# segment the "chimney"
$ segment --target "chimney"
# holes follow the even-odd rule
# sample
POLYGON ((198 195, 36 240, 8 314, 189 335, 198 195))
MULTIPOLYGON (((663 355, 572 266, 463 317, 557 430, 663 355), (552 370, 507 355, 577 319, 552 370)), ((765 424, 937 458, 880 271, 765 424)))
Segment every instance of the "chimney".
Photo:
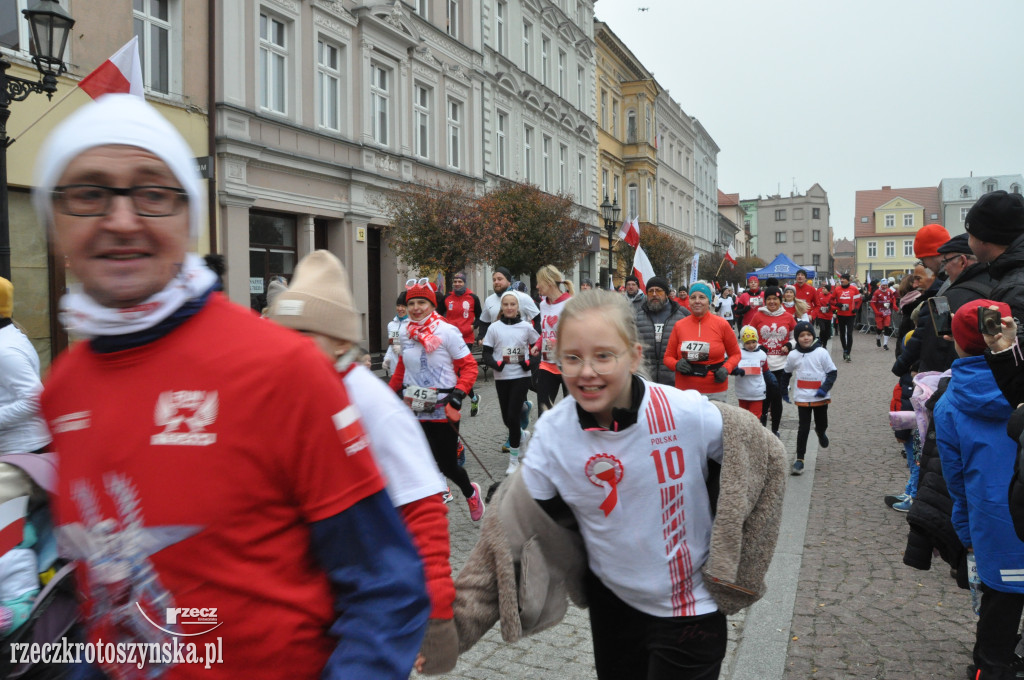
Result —
POLYGON ((884 186, 883 185, 882 190, 890 190, 893 188, 890 186, 884 186))

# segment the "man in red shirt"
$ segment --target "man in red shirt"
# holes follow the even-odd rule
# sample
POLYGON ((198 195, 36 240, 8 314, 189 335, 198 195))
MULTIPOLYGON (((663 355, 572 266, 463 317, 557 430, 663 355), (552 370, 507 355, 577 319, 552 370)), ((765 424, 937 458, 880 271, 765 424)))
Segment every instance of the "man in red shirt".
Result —
POLYGON ((852 339, 853 335, 854 321, 862 301, 862 297, 858 287, 850 283, 850 273, 843 273, 840 278, 840 285, 833 290, 831 305, 835 312, 837 328, 843 351, 843 359, 847 362, 851 362, 852 339))
POLYGON ((896 301, 894 292, 890 289, 888 280, 884 278, 879 281, 879 287, 873 295, 870 304, 875 317, 876 333, 876 346, 888 350, 888 342, 892 325, 892 314, 896 301))
POLYGON ((750 325, 750 320, 754 314, 764 303, 764 295, 760 287, 760 282, 758 278, 752 275, 748 280, 748 289, 738 298, 735 312, 737 317, 742 319, 741 325, 750 325))
POLYGON ((808 314, 812 321, 816 319, 817 305, 817 291, 813 284, 809 283, 807 277, 807 272, 801 268, 796 274, 796 281, 794 286, 796 299, 802 300, 808 305, 808 314))
POLYGON ((814 305, 815 313, 815 320, 818 330, 818 335, 819 341, 822 347, 827 349, 827 342, 832 337, 833 311, 831 303, 832 291, 831 285, 827 283, 823 283, 816 293, 816 297, 814 305))
MULTIPOLYGON (((481 313, 481 304, 479 298, 466 286, 467 278, 465 273, 461 272, 453 276, 453 288, 443 299, 442 304, 445 320, 458 328, 471 352, 475 341, 474 328, 481 313)), ((480 398, 472 388, 467 395, 471 400, 470 416, 475 417, 478 412, 480 398)))

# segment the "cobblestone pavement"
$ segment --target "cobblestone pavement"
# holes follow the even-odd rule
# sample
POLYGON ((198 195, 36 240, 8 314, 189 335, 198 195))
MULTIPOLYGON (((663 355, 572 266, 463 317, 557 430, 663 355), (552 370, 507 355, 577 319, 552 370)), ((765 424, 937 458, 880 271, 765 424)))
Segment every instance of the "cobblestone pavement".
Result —
MULTIPOLYGON (((838 342, 832 350, 840 372, 829 414, 831 447, 818 451, 813 477, 790 478, 790 483, 813 482, 803 554, 789 557, 800 567, 783 675, 788 680, 866 678, 889 679, 960 679, 969 661, 975 620, 969 609, 969 595, 955 586, 946 565, 936 558, 932 571, 919 572, 901 564, 907 534, 905 516, 884 506, 883 495, 902 491, 908 473, 888 423, 887 406, 895 380, 889 372, 893 353, 875 349, 873 339, 858 333, 854 340, 853 363, 842 363, 838 342)), ((584 612, 573 607, 560 625, 516 644, 504 644, 495 626, 475 647, 462 656, 448 679, 594 679, 589 623, 584 612)), ((476 388, 483 401, 476 419, 464 408, 462 434, 496 480, 503 478, 508 456, 499 450, 506 436, 498 413, 493 378, 481 379, 476 388)), ((464 498, 454 489, 455 501, 449 505, 454 572, 460 569, 478 537, 479 526, 470 520, 464 498)), ((744 613, 729 618, 731 641, 721 678, 779 678, 778 671, 755 667, 735 668, 737 645, 744 643, 744 613)), ((787 405, 781 431, 792 461, 795 452, 796 408, 787 405)), ((492 482, 468 451, 466 469, 484 490, 492 482)), ((757 658, 757 654, 742 654, 743 659, 757 658)), ((813 442, 807 451, 812 460, 813 442)))

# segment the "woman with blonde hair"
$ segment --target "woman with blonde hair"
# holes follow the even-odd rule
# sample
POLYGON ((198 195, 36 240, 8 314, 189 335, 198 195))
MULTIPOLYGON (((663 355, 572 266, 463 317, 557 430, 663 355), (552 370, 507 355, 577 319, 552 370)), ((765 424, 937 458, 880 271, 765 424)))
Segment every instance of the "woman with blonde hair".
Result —
POLYGON ((536 275, 537 289, 541 297, 540 308, 540 339, 530 353, 534 356, 540 356, 539 370, 535 374, 535 387, 538 397, 538 416, 552 407, 560 387, 564 397, 566 392, 556 360, 557 337, 556 333, 559 319, 566 302, 574 295, 575 291, 572 283, 566 280, 560 271, 552 265, 545 265, 539 269, 536 275))

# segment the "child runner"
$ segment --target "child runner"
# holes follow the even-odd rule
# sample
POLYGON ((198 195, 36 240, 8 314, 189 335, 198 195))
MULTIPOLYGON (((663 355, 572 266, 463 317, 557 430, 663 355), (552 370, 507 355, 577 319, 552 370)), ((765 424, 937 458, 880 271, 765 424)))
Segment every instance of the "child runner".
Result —
POLYGON ((770 286, 764 289, 765 305, 755 313, 750 323, 757 331, 761 345, 768 355, 768 365, 779 384, 773 388, 772 384, 767 385, 767 393, 761 419, 762 424, 767 424, 770 417, 772 433, 780 437, 779 430, 783 410, 781 390, 782 375, 796 322, 792 315, 785 312, 781 305, 781 292, 777 286, 770 286))
POLYGON ((522 319, 519 313, 518 297, 510 290, 501 296, 501 316, 498 321, 490 325, 483 340, 483 361, 495 371, 495 384, 503 421, 508 430, 509 462, 506 474, 512 474, 520 463, 520 447, 527 432, 521 428, 521 411, 526 399, 531 380, 528 368, 530 348, 540 336, 531 323, 522 319))
POLYGON ((541 296, 540 308, 540 340, 531 351, 531 355, 540 357, 540 364, 536 376, 536 388, 538 400, 538 416, 551 408, 560 388, 564 396, 566 392, 558 367, 555 362, 555 352, 557 345, 557 336, 556 331, 561 311, 574 292, 573 283, 565 280, 561 272, 552 265, 545 265, 537 271, 537 289, 541 296))
POLYGON ((832 292, 832 286, 824 282, 817 291, 815 303, 816 307, 814 316, 817 327, 819 341, 823 348, 827 348, 827 344, 832 335, 833 314, 834 314, 831 302, 832 292))
POLYGON ((386 376, 390 376, 397 364, 401 349, 399 338, 400 330, 404 327, 408 320, 406 305, 406 292, 404 291, 398 295, 396 302, 396 316, 389 322, 387 327, 388 337, 388 348, 382 361, 382 365, 386 376))
POLYGON ((788 283, 783 289, 782 306, 785 311, 796 317, 795 307, 796 299, 796 290, 794 286, 788 283))
POLYGON ((796 381, 793 401, 798 407, 799 420, 797 440, 797 458, 792 467, 792 475, 801 475, 804 470, 804 460, 812 416, 820 447, 827 448, 830 442, 826 434, 828 424, 827 411, 830 400, 830 391, 837 377, 837 369, 828 352, 816 342, 813 325, 808 322, 799 322, 795 328, 796 348, 787 357, 782 388, 783 398, 787 400, 789 376, 795 373, 796 381))
POLYGON ((874 314, 876 329, 876 346, 888 350, 888 341, 891 333, 892 321, 892 313, 896 301, 894 292, 890 288, 887 279, 880 279, 878 290, 873 294, 870 304, 874 314))
POLYGON ((775 377, 768 368, 767 359, 767 354, 759 345, 758 331, 752 326, 744 326, 740 331, 741 353, 741 360, 731 374, 737 377, 734 384, 739 406, 749 411, 757 417, 761 417, 763 409, 763 401, 766 395, 766 382, 775 382, 775 377))
POLYGON ((407 280, 406 292, 409 321, 399 338, 403 350, 388 386, 401 395, 419 420, 441 474, 456 483, 467 500, 472 521, 479 521, 484 511, 484 500, 476 483, 471 482, 467 473, 457 462, 458 420, 463 400, 477 378, 478 368, 459 330, 447 322, 436 311, 436 296, 427 278, 407 280))

